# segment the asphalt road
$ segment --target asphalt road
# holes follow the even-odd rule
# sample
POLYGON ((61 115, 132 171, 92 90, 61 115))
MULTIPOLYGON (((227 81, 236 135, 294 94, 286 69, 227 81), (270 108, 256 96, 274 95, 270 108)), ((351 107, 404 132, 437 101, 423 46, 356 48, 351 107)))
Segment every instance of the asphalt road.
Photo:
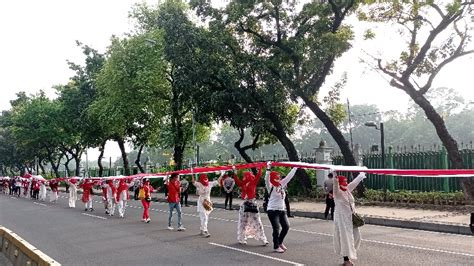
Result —
MULTIPOLYGON (((76 210, 67 207, 67 194, 60 194, 60 199, 55 205, 48 202, 39 202, 23 198, 16 198, 0 194, 0 224, 10 229, 51 257, 64 265, 302 265, 340 265, 343 260, 334 253, 332 243, 332 223, 328 221, 304 218, 292 218, 290 231, 285 241, 288 251, 283 254, 275 254, 271 246, 263 247, 260 242, 250 239, 245 247, 237 243, 236 234, 238 212, 215 209, 211 214, 209 224, 210 238, 199 237, 199 218, 195 207, 185 207, 183 219, 186 232, 167 231, 168 208, 166 203, 153 202, 150 214, 152 221, 148 224, 141 222, 142 210, 140 201, 129 201, 124 219, 105 215, 102 202, 96 197, 94 203, 95 212, 84 212, 83 204, 78 200, 76 210)), ((474 265, 474 237, 378 226, 366 225, 361 230, 363 240, 358 255, 357 265, 474 265)), ((267 237, 271 243, 271 227, 265 213, 262 217, 267 237)))

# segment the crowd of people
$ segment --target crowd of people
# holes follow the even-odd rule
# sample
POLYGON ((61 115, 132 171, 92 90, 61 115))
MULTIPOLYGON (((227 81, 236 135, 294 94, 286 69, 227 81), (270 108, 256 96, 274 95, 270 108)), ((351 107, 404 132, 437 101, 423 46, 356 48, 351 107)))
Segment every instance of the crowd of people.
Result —
MULTIPOLYGON (((56 203, 58 199, 59 184, 62 180, 67 184, 69 196, 69 208, 75 208, 78 197, 78 189, 82 188, 82 195, 81 200, 84 204, 84 211, 94 212, 93 203, 94 187, 100 187, 106 215, 114 216, 116 208, 119 216, 124 217, 130 190, 135 190, 134 198, 141 201, 143 208, 142 222, 148 223, 151 221, 149 212, 151 201, 151 193, 160 189, 152 186, 150 180, 146 177, 141 179, 121 178, 104 180, 88 178, 54 178, 50 180, 46 180, 40 176, 33 176, 28 174, 23 177, 5 178, 0 179, 0 186, 4 193, 20 197, 22 193, 26 197, 29 191, 32 199, 45 201, 46 197, 46 186, 50 187, 50 203, 56 203)), ((235 185, 240 188, 242 201, 238 213, 237 240, 241 245, 246 245, 248 239, 252 238, 260 242, 265 246, 269 244, 263 228, 259 206, 257 202, 257 186, 261 178, 264 167, 260 167, 255 175, 252 171, 244 171, 240 180, 234 167, 232 172, 221 171, 219 178, 211 182, 206 174, 201 174, 196 178, 192 173, 190 182, 196 189, 196 193, 199 197, 197 201, 197 210, 200 220, 200 234, 204 237, 211 237, 208 226, 209 217, 213 210, 211 195, 212 188, 221 187, 225 194, 225 209, 232 210, 232 199, 235 185)), ((353 215, 355 211, 354 198, 351 193, 355 188, 365 177, 365 173, 360 173, 351 183, 347 183, 347 178, 343 176, 337 176, 332 170, 324 184, 327 207, 325 213, 325 218, 331 217, 334 221, 334 250, 344 259, 344 265, 352 265, 352 260, 357 259, 357 250, 360 244, 360 231, 353 223, 353 215)), ((267 192, 264 200, 268 217, 272 227, 272 239, 274 252, 283 253, 288 249, 284 242, 290 227, 289 218, 288 196, 286 190, 288 184, 296 174, 297 167, 292 168, 290 172, 285 176, 271 169, 271 162, 268 162, 265 174, 265 188, 267 192)), ((176 209, 177 231, 182 231, 186 230, 183 224, 181 205, 188 206, 189 182, 184 178, 180 181, 180 174, 174 173, 164 179, 167 200, 169 208, 168 225, 168 230, 175 230, 173 226, 173 217, 176 209)))

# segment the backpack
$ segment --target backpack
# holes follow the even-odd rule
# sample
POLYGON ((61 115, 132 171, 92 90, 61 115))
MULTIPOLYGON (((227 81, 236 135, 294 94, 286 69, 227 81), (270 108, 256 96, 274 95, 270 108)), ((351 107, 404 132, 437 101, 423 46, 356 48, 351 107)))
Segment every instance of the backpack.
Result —
POLYGON ((268 202, 269 202, 269 198, 272 192, 274 187, 273 188, 273 185, 271 189, 269 193, 265 187, 264 197, 263 208, 265 212, 267 212, 268 202))

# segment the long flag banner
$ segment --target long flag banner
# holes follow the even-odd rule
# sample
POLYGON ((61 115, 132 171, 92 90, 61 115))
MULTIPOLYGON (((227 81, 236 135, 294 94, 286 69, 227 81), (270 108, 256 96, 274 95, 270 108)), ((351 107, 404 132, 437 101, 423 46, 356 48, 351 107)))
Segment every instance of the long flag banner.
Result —
MULTIPOLYGON (((430 177, 474 177, 474 169, 369 169, 364 166, 353 166, 333 165, 312 163, 296 162, 271 162, 271 167, 295 167, 305 169, 334 171, 339 172, 364 172, 368 174, 399 176, 430 177)), ((165 179, 172 174, 184 175, 203 174, 220 172, 224 171, 241 170, 256 168, 266 167, 267 162, 255 162, 257 163, 238 164, 234 165, 212 166, 191 168, 182 170, 158 173, 143 173, 127 176, 92 177, 87 178, 94 181, 126 179, 130 181, 136 179, 151 178, 163 178, 165 179)), ((58 178, 57 181, 62 181, 74 179, 79 180, 84 179, 81 177, 58 178)), ((33 176, 29 175, 28 178, 44 180, 41 176, 33 176)), ((4 180, 8 178, 3 177, 4 180)))

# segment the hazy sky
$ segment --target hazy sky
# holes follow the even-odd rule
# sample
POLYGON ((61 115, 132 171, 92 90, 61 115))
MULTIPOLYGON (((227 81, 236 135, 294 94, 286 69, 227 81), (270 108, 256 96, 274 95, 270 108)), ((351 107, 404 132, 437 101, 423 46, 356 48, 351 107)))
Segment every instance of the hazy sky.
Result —
MULTIPOLYGON (((25 91, 29 94, 37 93, 41 89, 45 90, 50 96, 54 97, 53 85, 67 82, 72 73, 68 68, 66 60, 82 63, 83 59, 80 49, 75 44, 76 39, 103 52, 109 43, 110 36, 128 32, 131 26, 127 15, 132 5, 143 1, 132 0, 6 0, 0 2, 0 33, 2 37, 0 43, 0 110, 10 109, 9 101, 15 98, 15 94, 20 91, 25 91)), ((378 104, 382 110, 405 110, 410 99, 405 94, 389 86, 380 74, 375 73, 359 62, 360 58, 368 58, 364 51, 385 58, 393 58, 400 51, 401 39, 395 31, 381 30, 380 40, 355 43, 353 49, 340 59, 332 77, 328 79, 328 86, 339 78, 344 71, 348 72, 348 83, 342 95, 344 100, 349 97, 352 104, 378 104)), ((455 88, 468 101, 474 101, 473 79, 474 57, 471 55, 452 64, 443 71, 434 82, 435 87, 443 86, 455 88)), ((364 27, 359 25, 355 30, 360 36, 364 27)), ((145 1, 153 4, 159 1, 145 1)))

